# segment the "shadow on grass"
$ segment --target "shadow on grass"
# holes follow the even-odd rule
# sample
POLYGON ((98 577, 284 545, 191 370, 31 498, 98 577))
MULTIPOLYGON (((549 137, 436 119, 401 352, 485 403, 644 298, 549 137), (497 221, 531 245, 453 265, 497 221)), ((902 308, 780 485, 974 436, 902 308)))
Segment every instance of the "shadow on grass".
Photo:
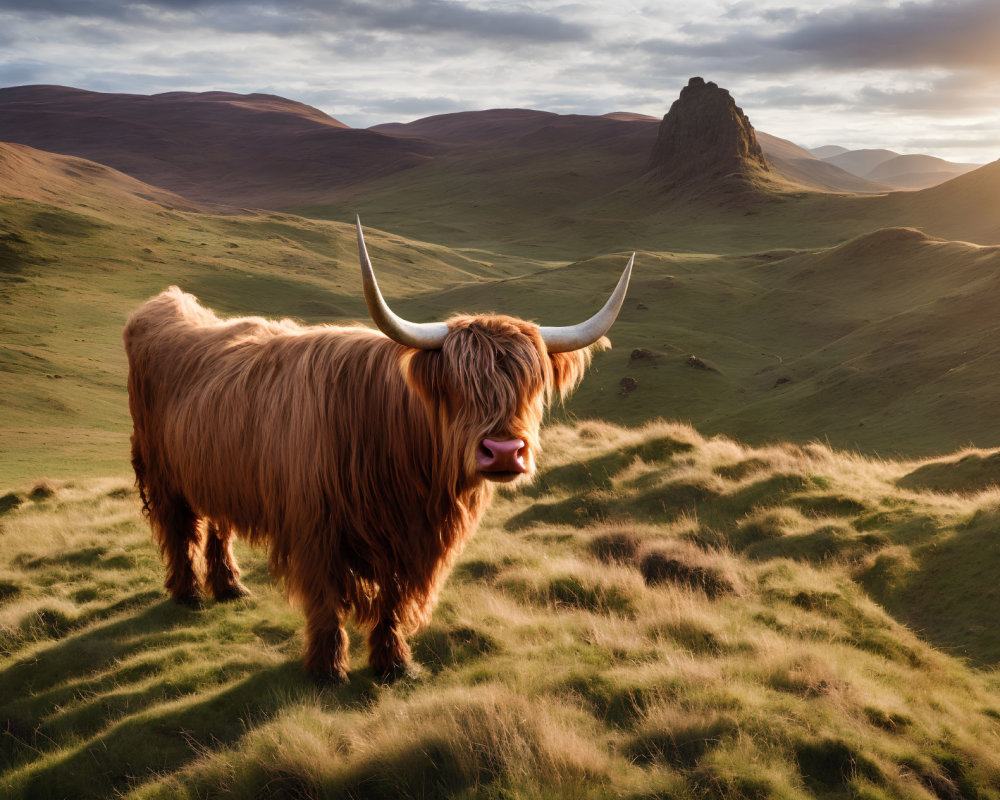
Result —
POLYGON ((558 491, 583 491, 610 487, 612 478, 630 465, 638 458, 647 463, 664 462, 676 454, 693 450, 692 444, 667 437, 662 437, 619 449, 585 461, 579 461, 542 471, 534 483, 524 491, 531 496, 538 497, 558 491))
POLYGON ((176 628, 190 622, 192 612, 172 602, 163 600, 160 591, 143 591, 117 601, 110 606, 96 612, 90 617, 91 621, 135 609, 136 613, 92 626, 80 632, 37 647, 28 654, 16 655, 0 671, 0 697, 12 699, 31 694, 37 696, 77 675, 89 674, 141 650, 169 642, 168 634, 176 628))
POLYGON ((921 466, 899 479, 896 484, 903 488, 916 491, 928 490, 940 493, 974 494, 1000 485, 1000 452, 994 452, 984 456, 974 453, 968 455, 956 461, 934 462, 921 466))
POLYGON ((979 665, 994 668, 1000 661, 1000 631, 997 626, 997 609, 1000 605, 1000 588, 996 582, 1000 569, 1000 541, 996 533, 1000 524, 1000 512, 994 509, 980 511, 951 537, 926 548, 918 554, 919 569, 902 582, 893 595, 887 598, 887 603, 896 614, 937 647, 963 655, 979 665))
POLYGON ((0 725, 0 788, 7 788, 14 797, 107 797, 127 790, 156 772, 174 772, 206 752, 227 746, 290 705, 306 701, 354 709, 368 706, 381 687, 369 668, 352 671, 350 685, 319 689, 304 673, 299 658, 265 666, 251 659, 202 659, 192 665, 184 664, 184 644, 198 641, 198 631, 189 630, 200 614, 164 599, 134 613, 38 648, 0 671, 0 725), (151 653, 147 661, 140 657, 144 651, 151 653))
POLYGON ((286 663, 258 671, 220 689, 206 688, 201 692, 134 713, 106 727, 104 731, 81 741, 73 739, 60 749, 46 753, 26 764, 13 779, 12 786, 16 794, 28 797, 108 797, 128 790, 153 773, 176 771, 206 752, 230 745, 262 721, 271 717, 285 707, 314 694, 315 690, 305 679, 298 664, 286 663))
POLYGON ((581 527, 608 521, 645 521, 655 523, 673 521, 686 514, 695 514, 704 525, 720 530, 732 527, 732 519, 744 516, 752 510, 787 504, 792 494, 806 490, 811 484, 808 477, 792 474, 777 474, 727 493, 722 493, 708 481, 685 479, 670 481, 649 487, 640 485, 611 488, 610 477, 607 486, 590 486, 563 500, 555 502, 538 502, 508 520, 506 526, 508 530, 519 530, 536 523, 571 525, 581 527))

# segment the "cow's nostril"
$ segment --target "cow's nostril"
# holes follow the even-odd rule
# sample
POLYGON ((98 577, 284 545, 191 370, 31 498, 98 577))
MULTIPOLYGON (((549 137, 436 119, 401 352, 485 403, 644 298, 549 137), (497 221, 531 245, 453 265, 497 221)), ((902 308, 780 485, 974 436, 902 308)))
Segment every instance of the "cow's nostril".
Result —
POLYGON ((527 473, 530 468, 528 461, 530 457, 527 443, 520 438, 500 440, 487 439, 482 439, 477 449, 476 458, 480 469, 488 472, 499 473, 527 473))

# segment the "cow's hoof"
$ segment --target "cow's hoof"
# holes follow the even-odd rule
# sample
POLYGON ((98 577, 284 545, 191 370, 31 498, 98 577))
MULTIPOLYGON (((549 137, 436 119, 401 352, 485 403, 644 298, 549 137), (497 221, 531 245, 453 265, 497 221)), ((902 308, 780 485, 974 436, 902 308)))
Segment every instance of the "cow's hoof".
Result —
POLYGON ((204 599, 200 593, 195 592, 175 597, 174 600, 177 604, 184 606, 192 610, 198 611, 204 609, 204 599))
POLYGON ((347 671, 342 669, 335 669, 330 671, 322 670, 312 670, 309 674, 312 679, 320 688, 345 686, 350 683, 350 680, 347 671))
POLYGON ((219 602, 229 602, 249 597, 253 594, 245 586, 240 583, 236 583, 214 592, 215 599, 219 602))
POLYGON ((424 668, 418 663, 410 661, 393 665, 386 669, 376 673, 380 681, 384 685, 388 685, 401 680, 411 680, 416 679, 422 676, 424 672, 424 668))

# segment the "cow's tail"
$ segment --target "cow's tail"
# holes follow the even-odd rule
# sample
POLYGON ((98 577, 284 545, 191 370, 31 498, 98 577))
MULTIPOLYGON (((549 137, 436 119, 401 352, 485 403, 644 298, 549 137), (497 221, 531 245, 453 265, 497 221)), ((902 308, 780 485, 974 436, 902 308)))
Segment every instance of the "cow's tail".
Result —
POLYGON ((142 504, 142 511, 147 520, 150 516, 150 506, 148 489, 146 461, 141 446, 140 438, 137 434, 133 434, 131 438, 131 462, 135 473, 137 486, 142 504))

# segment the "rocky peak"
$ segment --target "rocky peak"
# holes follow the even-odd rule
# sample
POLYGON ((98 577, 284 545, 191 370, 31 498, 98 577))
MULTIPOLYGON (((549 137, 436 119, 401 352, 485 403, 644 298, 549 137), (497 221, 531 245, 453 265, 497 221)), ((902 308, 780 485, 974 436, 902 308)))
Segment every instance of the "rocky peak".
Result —
POLYGON ((768 166, 752 126, 743 111, 738 107, 728 91, 699 77, 693 77, 662 120, 648 167, 670 185, 715 179, 747 183, 752 176, 760 176, 768 171, 768 166))

